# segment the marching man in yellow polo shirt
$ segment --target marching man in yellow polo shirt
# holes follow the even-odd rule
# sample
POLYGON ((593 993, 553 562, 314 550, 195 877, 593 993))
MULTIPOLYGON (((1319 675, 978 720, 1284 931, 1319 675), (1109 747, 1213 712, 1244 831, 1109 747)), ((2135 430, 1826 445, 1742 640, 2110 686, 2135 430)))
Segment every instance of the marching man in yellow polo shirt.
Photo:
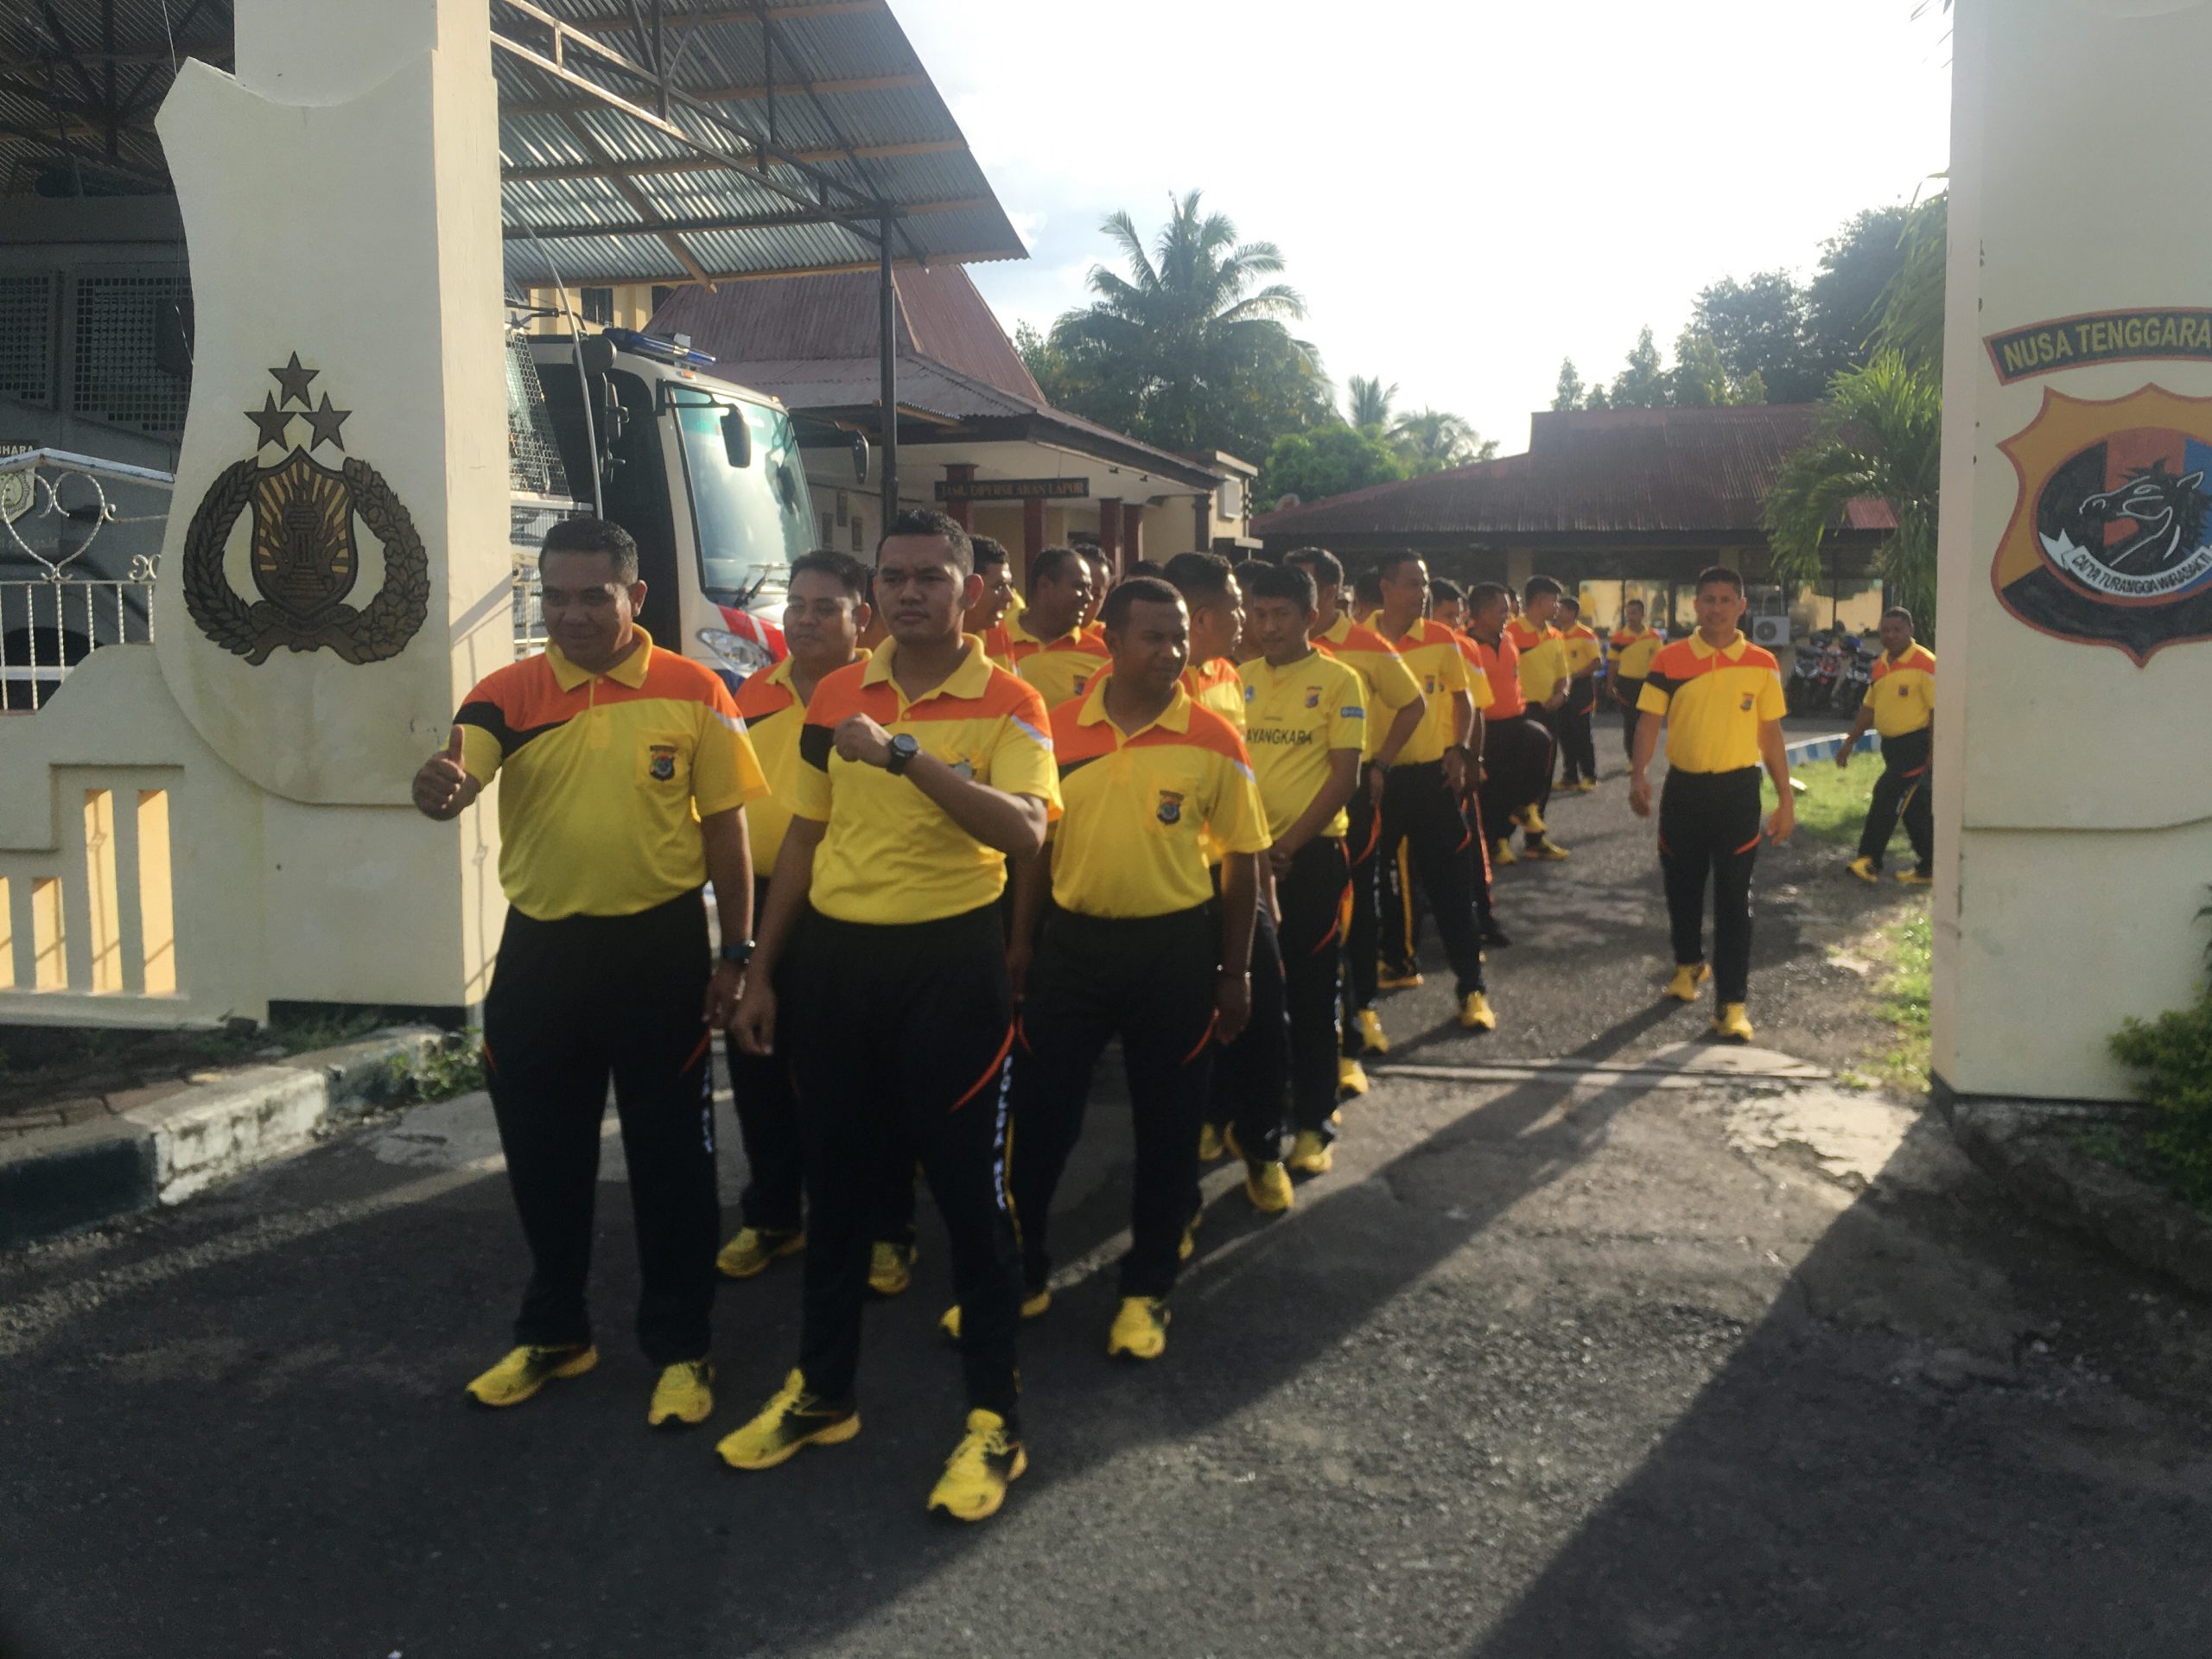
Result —
POLYGON ((1558 714, 1563 790, 1586 793, 1599 786, 1592 725, 1597 699, 1596 677, 1605 650, 1595 631, 1582 619, 1580 601, 1575 595, 1561 594, 1558 602, 1560 643, 1567 675, 1567 697, 1558 714))
POLYGON ((1646 607, 1643 600, 1630 599, 1624 603, 1620 622, 1610 638, 1612 696, 1622 711, 1624 754, 1632 760, 1639 715, 1637 705, 1644 677, 1657 651, 1667 643, 1664 630, 1646 626, 1646 607))
POLYGON ((870 659, 828 676, 808 703, 791 810, 734 1033, 749 1053, 785 1057, 800 1106, 808 1211, 799 1363, 760 1414, 716 1448, 733 1468, 771 1469, 807 1446, 849 1441, 861 1430, 854 1390, 871 1254, 871 1211, 888 1161, 920 1162, 949 1236, 969 1403, 964 1432, 928 1504, 966 1522, 993 1516, 1027 1464, 1017 1419, 1018 1250, 1005 1184, 1009 1127, 1006 1088, 1013 1015, 999 902, 1008 860, 1034 856, 1060 802, 1046 711, 1037 691, 991 664, 960 625, 980 592, 965 531, 941 512, 906 511, 891 521, 879 546, 874 588, 890 639, 870 659))
POLYGON ((1762 837, 1781 845, 1795 830, 1794 800, 1781 723, 1785 702, 1773 657, 1745 639, 1737 626, 1747 604, 1740 575, 1733 569, 1714 566, 1700 573, 1695 594, 1697 632, 1656 654, 1640 694, 1641 717, 1631 765, 1630 807, 1638 817, 1652 815, 1648 769, 1665 731, 1669 767, 1659 810, 1658 840, 1676 968, 1664 994, 1690 1003, 1708 976, 1715 980, 1715 1035, 1747 1043, 1754 1033, 1745 1014, 1751 938, 1751 891, 1754 861, 1762 837), (1762 761, 1776 786, 1779 804, 1762 833, 1759 771, 1762 761), (1708 973, 1703 946, 1704 895, 1709 877, 1713 888, 1713 959, 1708 973))
POLYGON ((1920 887, 1931 883, 1934 861, 1929 776, 1935 696, 1936 655, 1916 642, 1914 620, 1909 609, 1897 606, 1885 612, 1878 626, 1885 652, 1875 662, 1863 704, 1836 758, 1839 769, 1848 766, 1849 757, 1871 723, 1881 736, 1884 770, 1875 786, 1856 856, 1847 867, 1851 874, 1867 882, 1878 881, 1884 855, 1901 814, 1916 860, 1915 868, 1899 873, 1900 882, 1920 887))
POLYGON ((1539 861, 1564 859, 1567 852, 1550 839, 1544 817, 1553 791, 1554 761, 1563 742, 1561 714, 1569 690, 1567 659, 1560 632, 1551 624, 1563 590, 1555 578, 1541 575, 1530 577, 1523 585, 1522 611, 1505 623, 1503 636, 1514 644, 1527 717, 1541 726, 1554 738, 1554 757, 1547 759, 1536 796, 1531 801, 1513 803, 1508 822, 1487 826, 1494 834, 1503 828, 1510 840, 1510 823, 1520 823, 1523 830, 1524 855, 1539 861))
POLYGON ((1120 1306, 1108 1338, 1108 1354, 1148 1361, 1164 1351, 1169 1295, 1198 1170, 1198 1142, 1216 1042, 1233 1041, 1250 1014, 1249 958, 1258 890, 1257 856, 1268 844, 1262 806, 1243 743, 1228 721, 1198 706, 1181 683, 1188 654, 1188 615, 1175 587, 1156 578, 1129 578, 1109 593, 1100 614, 1114 669, 1085 695, 1053 710, 1053 742, 1065 804, 1046 853, 1019 868, 1010 957, 1021 1003, 1010 1090, 1017 1146, 1010 1178, 1022 1236, 1026 1316, 1045 1311, 1051 1262, 1046 1236, 1054 1192, 1080 1131, 1094 1068, 1109 1039, 1120 1039, 1135 1123, 1130 1248, 1120 1264, 1120 1306), (1220 855, 1220 899, 1216 900, 1208 849, 1220 855))
POLYGON ((1085 625, 1083 619, 1096 595, 1090 564, 1073 549, 1054 547, 1042 550, 1032 563, 1030 604, 1020 622, 1029 639, 1013 642, 1010 665, 1019 677, 1039 690, 1048 709, 1087 690, 1090 680, 1107 664, 1108 653, 1102 637, 1085 625))
POLYGON ((750 950, 753 893, 743 804, 766 792, 762 773, 727 690, 702 666, 658 647, 633 619, 645 595, 633 539, 616 524, 588 518, 565 520, 548 532, 539 560, 547 650, 494 672, 467 694, 445 751, 425 763, 413 782, 413 804, 433 820, 453 819, 499 777, 500 880, 511 905, 484 1013, 486 1071, 511 1186, 533 1263, 509 1356, 467 1386, 480 1405, 511 1407, 596 1364, 586 1298, 602 1121, 611 1076, 628 1168, 642 1283, 636 1325, 646 1358, 661 1370, 647 1416, 655 1427, 702 1423, 713 1409, 709 1323, 719 1222, 710 1082, 711 1038, 734 1011, 750 950), (720 913, 723 958, 712 966, 702 888, 711 879, 720 913))

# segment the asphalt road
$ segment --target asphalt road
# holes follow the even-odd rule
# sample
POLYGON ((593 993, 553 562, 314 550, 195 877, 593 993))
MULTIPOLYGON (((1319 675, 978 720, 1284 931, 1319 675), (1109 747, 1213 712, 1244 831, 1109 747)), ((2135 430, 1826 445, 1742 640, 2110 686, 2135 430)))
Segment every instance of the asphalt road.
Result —
MULTIPOLYGON (((1024 1341, 1031 1473, 988 1527, 931 1522, 921 1503, 957 1427, 957 1368, 929 1329, 945 1299, 944 1255, 929 1222, 915 1290, 870 1313, 861 1437, 759 1477, 722 1471, 710 1445, 779 1382, 795 1348, 796 1273, 725 1288, 716 1311, 724 1406, 708 1432, 665 1439, 642 1427, 649 1372, 626 1340, 633 1262, 617 1142, 601 1181, 601 1369, 510 1414, 464 1410, 458 1385, 500 1350, 522 1261, 480 1099, 422 1109, 160 1216, 0 1263, 0 1645, 14 1659, 591 1655, 1020 1656, 2201 1655, 2212 1649, 2212 1595, 2202 1565, 2212 1478, 2205 1309, 2012 1214, 1913 1109, 1811 1082, 1621 1069, 1679 1065, 1704 1015, 1654 1003, 1665 953, 1649 841, 1616 779, 1554 814, 1571 862, 1504 873, 1500 915, 1522 941, 1493 958, 1503 1031, 1479 1040, 1449 1031, 1439 988, 1391 999, 1398 1061, 1462 1074, 1388 1077, 1348 1116, 1338 1166, 1279 1222, 1258 1223, 1222 1172, 1162 1361, 1136 1370, 1102 1358, 1127 1154, 1116 1112, 1099 1109, 1054 1222, 1067 1283, 1024 1341), (1513 1076, 1499 1061, 1567 1059, 1513 1076)), ((1754 1014, 1771 1072, 1789 1056, 1838 1067, 1882 1042, 1847 945, 1910 899, 1843 880, 1834 849, 1801 848, 1764 861, 1754 1014)))

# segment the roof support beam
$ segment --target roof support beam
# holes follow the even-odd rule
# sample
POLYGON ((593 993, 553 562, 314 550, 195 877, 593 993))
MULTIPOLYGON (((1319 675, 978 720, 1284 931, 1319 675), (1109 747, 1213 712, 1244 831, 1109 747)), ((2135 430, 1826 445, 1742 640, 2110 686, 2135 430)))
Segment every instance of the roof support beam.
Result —
MULTIPOLYGON (((645 234, 658 235, 789 227, 813 224, 848 224, 848 218, 817 211, 741 217, 702 217, 677 219, 652 215, 632 224, 591 222, 550 225, 512 225, 504 228, 502 236, 510 240, 536 237, 547 240, 568 238, 645 234)), ((992 204, 989 198, 969 198, 913 204, 894 211, 894 217, 920 216, 987 208, 992 204)))
MULTIPOLYGON (((772 10, 776 20, 811 21, 830 16, 878 13, 888 10, 888 0, 801 0, 798 3, 777 5, 772 10)), ((754 21, 756 15, 753 6, 708 6, 681 14, 677 21, 693 26, 754 21)), ((602 14, 568 20, 571 27, 588 34, 620 34, 632 29, 632 20, 626 14, 602 14)))
MULTIPOLYGON (((645 223, 658 226, 663 223, 662 217, 632 179, 618 175, 610 182, 645 223)), ((663 245, 695 279, 713 289, 703 268, 677 234, 664 228, 654 232, 663 245)), ((594 154, 606 154, 581 120, 565 117, 564 124, 581 144, 594 154)))
MULTIPOLYGON (((883 76, 789 84, 772 89, 787 96, 796 92, 817 96, 917 88, 928 84, 926 75, 902 73, 883 76)), ((688 98, 719 103, 764 101, 772 96, 772 88, 765 83, 702 87, 690 92, 688 98)), ((570 100, 503 100, 504 111, 518 114, 556 114, 582 106, 570 100)))
MULTIPOLYGON (((683 175, 723 170, 724 163, 702 156, 506 168, 502 177, 511 181, 555 181, 616 177, 626 175, 635 177, 683 175)), ((967 145, 958 139, 856 146, 850 149, 821 149, 789 152, 796 161, 811 163, 965 152, 967 145)))

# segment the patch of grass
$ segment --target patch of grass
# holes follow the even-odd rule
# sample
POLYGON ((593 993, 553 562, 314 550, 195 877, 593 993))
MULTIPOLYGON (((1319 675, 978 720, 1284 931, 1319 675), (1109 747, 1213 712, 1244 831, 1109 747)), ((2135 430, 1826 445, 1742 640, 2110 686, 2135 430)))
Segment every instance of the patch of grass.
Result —
POLYGON ((373 1091, 373 1097, 379 1105, 391 1106, 444 1100, 484 1089, 486 1079, 481 1033, 474 1028, 450 1035, 418 1060, 396 1055, 387 1062, 384 1084, 373 1091))
MULTIPOLYGON (((1798 830, 1829 841, 1855 845, 1861 830, 1875 781, 1883 771, 1878 754, 1853 753, 1847 768, 1839 770, 1832 760, 1821 760, 1794 768, 1794 777, 1807 786, 1795 798, 1798 830)), ((1777 801, 1771 780, 1761 778, 1764 807, 1770 812, 1777 801)), ((1902 824, 1892 835, 1893 845, 1903 840, 1902 824)))
POLYGON ((1882 1080, 1912 1095, 1923 1095, 1929 1087, 1931 1066, 1932 916, 1929 909, 1921 906, 1885 932, 1892 947, 1890 971, 1881 985, 1883 1014, 1897 1028, 1897 1043, 1878 1063, 1882 1080))

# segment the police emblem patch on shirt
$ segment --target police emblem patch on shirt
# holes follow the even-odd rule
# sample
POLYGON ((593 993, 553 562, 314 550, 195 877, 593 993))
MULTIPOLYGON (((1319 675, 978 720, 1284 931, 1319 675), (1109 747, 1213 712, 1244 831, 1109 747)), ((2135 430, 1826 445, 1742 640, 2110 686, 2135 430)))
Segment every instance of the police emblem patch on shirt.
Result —
POLYGON ((1306 690, 1303 705, 1309 709, 1318 708, 1320 699, 1320 691, 1318 687, 1306 690))
POLYGON ((1073 680, 1073 694, 1079 696, 1085 691, 1089 677, 1077 675, 1073 680))
POLYGON ((1741 711, 1749 712, 1753 709, 1756 693, 1747 692, 1742 697, 1740 706, 1741 711))
POLYGON ((1184 795, 1176 791, 1160 790, 1159 795, 1156 813, 1159 821, 1164 824, 1173 825, 1180 821, 1184 795))
POLYGON ((654 744, 649 747, 649 774, 654 780, 665 782, 672 780, 675 777, 677 750, 674 745, 654 744))

